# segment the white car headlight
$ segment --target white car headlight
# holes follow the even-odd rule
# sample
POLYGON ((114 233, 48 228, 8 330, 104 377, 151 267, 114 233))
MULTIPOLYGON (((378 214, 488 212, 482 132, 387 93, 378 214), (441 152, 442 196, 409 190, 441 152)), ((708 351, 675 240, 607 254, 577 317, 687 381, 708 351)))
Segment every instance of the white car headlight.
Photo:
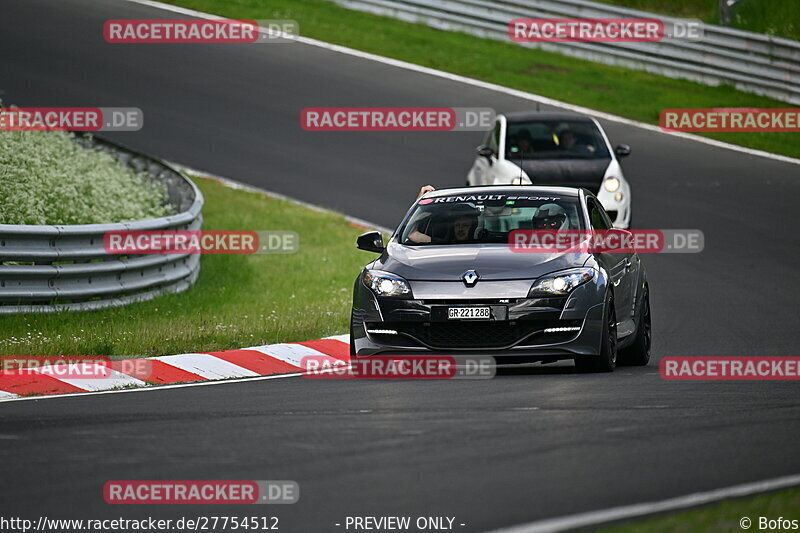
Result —
POLYGON ((619 179, 615 177, 607 177, 604 182, 603 185, 606 190, 610 192, 616 192, 619 188, 621 183, 619 179))
POLYGON ((533 284, 529 292, 529 297, 537 297, 558 296, 567 295, 580 285, 590 280, 594 277, 594 269, 590 268, 576 268, 550 274, 536 280, 533 284))
POLYGON ((391 273, 377 270, 366 270, 363 275, 363 282, 368 287, 378 296, 397 297, 411 297, 411 288, 407 281, 401 277, 391 273))

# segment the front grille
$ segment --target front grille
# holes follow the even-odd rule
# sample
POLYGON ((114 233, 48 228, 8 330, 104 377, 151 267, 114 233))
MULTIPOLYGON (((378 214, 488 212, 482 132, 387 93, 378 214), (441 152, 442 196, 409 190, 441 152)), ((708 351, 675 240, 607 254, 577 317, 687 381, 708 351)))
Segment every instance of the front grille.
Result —
POLYGON ((490 298, 492 299, 486 298, 481 299, 474 298, 470 299, 461 299, 457 300, 447 299, 431 299, 423 300, 420 302, 427 306, 438 305, 471 305, 475 304, 490 305, 502 305, 515 304, 523 299, 516 298, 504 299, 490 298))
POLYGON ((461 322, 457 323, 432 323, 428 326, 416 326, 416 337, 432 346, 439 347, 499 347, 512 344, 522 336, 526 330, 530 333, 534 331, 518 325, 512 325, 508 322, 461 322))
MULTIPOLYGON (((395 329, 398 333, 408 335, 427 346, 440 349, 467 348, 500 348, 513 345, 548 327, 575 325, 573 321, 531 320, 521 321, 464 321, 442 322, 388 322, 374 325, 383 329, 395 329)), ((549 335, 545 336, 540 333, 535 336, 537 343, 554 342, 567 339, 575 334, 559 335, 549 335), (541 335, 542 341, 537 340, 541 335)), ((382 336, 381 341, 389 341, 391 336, 394 340, 388 344, 406 345, 401 339, 409 340, 402 335, 382 336)))

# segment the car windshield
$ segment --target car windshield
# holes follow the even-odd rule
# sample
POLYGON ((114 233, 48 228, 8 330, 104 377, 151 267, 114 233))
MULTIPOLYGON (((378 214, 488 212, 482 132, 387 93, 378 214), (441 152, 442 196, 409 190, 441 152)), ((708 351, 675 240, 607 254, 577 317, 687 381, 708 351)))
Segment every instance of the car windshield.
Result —
POLYGON ((507 159, 512 161, 522 159, 586 159, 611 158, 606 144, 598 128, 593 122, 556 120, 548 121, 541 120, 528 122, 508 122, 505 148, 507 159))
POLYGON ((578 198, 573 196, 537 195, 528 193, 528 195, 506 194, 477 194, 442 196, 434 198, 424 198, 418 201, 415 208, 400 232, 400 241, 404 246, 508 243, 509 233, 514 230, 549 230, 582 229, 583 225, 578 198))

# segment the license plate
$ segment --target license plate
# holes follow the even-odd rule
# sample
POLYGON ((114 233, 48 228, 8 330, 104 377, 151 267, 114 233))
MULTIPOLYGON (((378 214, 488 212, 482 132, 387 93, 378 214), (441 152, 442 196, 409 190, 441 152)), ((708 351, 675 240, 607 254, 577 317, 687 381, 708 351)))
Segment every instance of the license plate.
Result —
POLYGON ((448 319, 484 320, 489 320, 491 317, 490 307, 450 307, 448 310, 448 319))

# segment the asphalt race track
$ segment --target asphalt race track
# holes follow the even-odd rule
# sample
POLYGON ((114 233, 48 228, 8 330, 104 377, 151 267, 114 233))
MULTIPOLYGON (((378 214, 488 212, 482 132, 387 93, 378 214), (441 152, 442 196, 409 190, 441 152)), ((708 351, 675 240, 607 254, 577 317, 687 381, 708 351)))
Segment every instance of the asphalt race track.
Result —
MULTIPOLYGON (((800 167, 616 123, 603 122, 613 143, 632 144, 634 154, 623 163, 633 189, 636 228, 700 228, 706 235, 702 254, 645 255, 651 286, 655 360, 647 368, 620 368, 612 375, 577 375, 567 366, 508 373, 488 381, 352 381, 284 379, 156 391, 5 403, 0 406, 0 516, 73 518, 276 514, 284 532, 339 531, 346 515, 456 516, 457 531, 481 531, 540 519, 670 497, 800 472, 800 408, 796 382, 668 382, 658 377, 657 360, 666 355, 797 355, 797 312, 800 241, 796 237, 800 167), (102 484, 113 479, 290 479, 300 483, 299 504, 267 507, 109 506, 102 499, 102 484)), ((422 183, 443 187, 463 184, 481 133, 309 133, 299 128, 300 109, 317 106, 481 106, 501 112, 531 108, 529 101, 299 43, 260 45, 111 45, 102 41, 102 23, 109 18, 185 18, 158 9, 116 0, 3 0, 0 18, 0 99, 21 106, 129 106, 143 109, 146 125, 140 132, 113 134, 112 139, 164 158, 335 209, 386 226, 396 226, 422 183)))

